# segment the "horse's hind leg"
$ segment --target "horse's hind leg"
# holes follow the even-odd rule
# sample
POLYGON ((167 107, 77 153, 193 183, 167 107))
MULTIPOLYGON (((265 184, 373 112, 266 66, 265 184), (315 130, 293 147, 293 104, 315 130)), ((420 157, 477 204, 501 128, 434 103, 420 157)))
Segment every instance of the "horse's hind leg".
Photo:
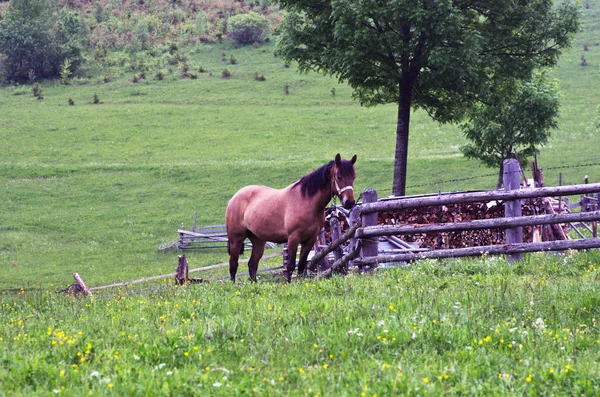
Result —
POLYGON ((300 252, 300 254, 298 262, 298 274, 301 278, 305 276, 305 270, 308 256, 316 240, 314 241, 310 241, 302 244, 300 252))
POLYGON ((240 239, 230 238, 228 242, 228 250, 230 257, 229 261, 230 273, 230 278, 232 282, 235 282, 235 279, 238 267, 238 263, 239 257, 243 250, 244 245, 243 244, 244 238, 240 239))
POLYGON ((256 277, 258 269, 258 264, 264 253, 265 245, 266 245, 266 241, 258 239, 258 238, 252 235, 248 237, 251 239, 252 247, 252 251, 250 259, 248 263, 249 274, 251 281, 257 282, 257 277, 256 277))

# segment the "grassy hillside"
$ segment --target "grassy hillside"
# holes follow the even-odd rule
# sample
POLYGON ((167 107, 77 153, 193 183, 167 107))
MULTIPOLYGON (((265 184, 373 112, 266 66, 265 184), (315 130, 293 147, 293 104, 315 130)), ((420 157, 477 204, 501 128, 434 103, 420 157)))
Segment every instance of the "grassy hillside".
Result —
MULTIPOLYGON (((0 390, 0 396, 65 395, 334 396, 443 395, 599 395, 599 250, 566 255, 531 254, 512 267, 501 257, 422 262, 365 275, 298 281, 288 285, 282 279, 262 276, 257 284, 221 282, 167 289, 172 280, 145 283, 129 289, 96 291, 93 298, 74 298, 55 291, 70 284, 75 271, 91 286, 173 272, 179 251, 157 252, 156 248, 177 239, 176 229, 191 226, 196 211, 199 225, 223 224, 226 202, 241 186, 259 183, 281 188, 340 153, 346 158, 358 154, 356 191, 374 186, 382 197, 391 191, 396 109, 392 105, 364 109, 352 100, 350 88, 326 76, 299 73, 272 55, 273 43, 235 48, 229 41, 180 46, 194 79, 181 77, 181 64, 147 62, 147 51, 131 53, 126 46, 109 54, 67 85, 52 81, 40 81, 43 100, 34 98, 31 85, 0 87, 0 390), (232 77, 221 78, 225 67, 232 77)), ((598 133, 595 124, 600 69, 600 0, 582 2, 584 29, 554 72, 566 95, 560 127, 539 158, 548 185, 555 185, 560 171, 565 184, 580 183, 586 173, 592 182, 600 181, 598 133), (589 66, 579 66, 583 54, 589 66)), ((408 193, 494 188, 497 173, 462 158, 458 148, 465 142, 456 127, 436 125, 421 111, 412 116, 408 193)), ((188 253, 191 268, 227 261, 225 250, 188 253)), ((125 26, 118 25, 103 38, 125 40, 139 21, 136 12, 125 26)), ((109 1, 105 3, 115 17, 132 12, 133 3, 109 1)), ((160 9, 168 3, 140 0, 135 7, 160 9)), ((282 259, 274 257, 262 265, 278 265, 282 259)), ((226 274, 223 268, 200 277, 226 274)), ((86 18, 95 18, 93 8, 87 8, 86 18)), ((165 40, 178 32, 164 30, 165 40)), ((216 36, 214 24, 204 32, 216 36)), ((190 1, 183 5, 210 3, 190 1)))
MULTIPOLYGON (((396 109, 392 105, 364 109, 351 99, 351 89, 326 76, 299 73, 272 55, 272 43, 236 48, 226 40, 221 43, 186 46, 187 66, 196 71, 197 79, 182 78, 176 66, 160 82, 156 77, 157 69, 148 70, 140 80, 140 71, 114 67, 106 84, 103 73, 76 79, 68 87, 52 81, 41 82, 43 101, 33 98, 30 85, 1 87, 0 149, 0 262, 5 276, 0 281, 0 289, 41 287, 70 284, 72 271, 79 271, 91 285, 169 272, 175 266, 177 253, 158 254, 155 248, 174 239, 182 222, 189 226, 197 210, 199 224, 221 224, 227 200, 242 186, 255 183, 283 187, 341 152, 346 157, 358 154, 356 189, 375 187, 383 197, 391 191, 396 109), (225 67, 232 75, 227 79, 220 78, 225 67), (267 81, 255 81, 255 74, 264 75, 267 81), (91 103, 95 94, 101 103, 91 103), (231 55, 238 63, 230 64, 231 55)), ((594 91, 600 63, 597 18, 600 2, 590 0, 590 9, 581 8, 585 28, 555 72, 566 95, 560 128, 539 158, 548 185, 556 184, 558 172, 563 172, 563 183, 579 183, 587 173, 592 181, 600 180, 597 134, 594 124, 597 102, 594 91), (581 67, 578 61, 584 53, 589 66, 581 67)), ((416 112, 412 118, 408 193, 494 188, 496 173, 462 157, 458 149, 465 141, 455 127, 433 123, 424 112, 416 112)), ((192 267, 223 261, 227 258, 223 251, 191 255, 192 267)))

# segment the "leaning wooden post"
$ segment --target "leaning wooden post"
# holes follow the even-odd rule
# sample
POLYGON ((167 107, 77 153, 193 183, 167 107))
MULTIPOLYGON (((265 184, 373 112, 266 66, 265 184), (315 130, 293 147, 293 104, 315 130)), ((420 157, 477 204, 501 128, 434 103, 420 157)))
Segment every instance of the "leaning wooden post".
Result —
POLYGON ((74 290, 74 295, 78 295, 78 292, 83 292, 85 296, 91 295, 91 291, 90 290, 86 285, 81 278, 78 273, 74 273, 73 276, 77 284, 77 286, 74 290))
MULTIPOLYGON (((516 190, 520 188, 520 166, 517 160, 513 159, 504 160, 503 167, 503 179, 505 190, 516 190)), ((521 200, 518 199, 514 200, 504 202, 505 212, 505 217, 519 217, 522 215, 521 200)), ((523 242, 523 238, 522 227, 506 228, 506 244, 518 244, 523 242)), ((508 257, 509 263, 523 259, 523 254, 518 253, 516 254, 509 254, 508 257)))
MULTIPOLYGON (((365 239, 361 239, 362 248, 361 251, 361 258, 376 257, 378 254, 378 242, 376 238, 367 238, 365 239)), ((374 212, 366 215, 361 215, 362 226, 364 227, 377 225, 378 213, 374 212)), ((377 193, 375 189, 369 188, 362 191, 362 197, 363 203, 371 203, 377 201, 377 193)), ((373 267, 377 267, 376 263, 373 267)), ((360 268, 362 269, 362 265, 360 268)))
MULTIPOLYGON (((359 207, 358 205, 353 207, 349 214, 348 218, 349 222, 349 227, 351 228, 360 221, 360 205, 359 207)), ((350 251, 354 249, 357 245, 358 241, 355 234, 354 233, 350 239, 350 251)), ((355 261, 351 260, 348 263, 348 269, 352 268, 354 266, 354 262, 355 261)))
MULTIPOLYGON (((338 218, 334 216, 333 215, 330 219, 330 224, 331 238, 332 242, 337 240, 339 239, 341 234, 341 230, 340 223, 338 218)), ((338 260, 343 256, 343 252, 341 246, 340 246, 333 251, 334 257, 334 261, 338 260)))

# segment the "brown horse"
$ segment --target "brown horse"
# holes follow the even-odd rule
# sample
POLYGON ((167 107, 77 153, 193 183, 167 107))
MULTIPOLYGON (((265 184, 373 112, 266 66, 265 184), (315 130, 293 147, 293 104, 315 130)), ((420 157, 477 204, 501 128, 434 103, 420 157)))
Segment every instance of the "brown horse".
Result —
POLYGON ((256 277, 259 261, 263 255, 266 242, 283 243, 287 242, 288 260, 284 270, 284 277, 289 283, 295 267, 296 253, 300 243, 302 247, 298 264, 298 274, 303 276, 308 255, 325 221, 324 210, 332 198, 337 195, 345 208, 350 209, 355 203, 353 185, 356 176, 354 166, 356 155, 349 161, 341 159, 338 153, 335 159, 306 175, 299 180, 282 189, 274 189, 269 187, 253 185, 242 188, 229 201, 226 211, 226 223, 231 281, 235 282, 238 265, 238 259, 244 248, 244 241, 247 237, 252 242, 252 253, 248 264, 251 281, 257 281, 256 277))

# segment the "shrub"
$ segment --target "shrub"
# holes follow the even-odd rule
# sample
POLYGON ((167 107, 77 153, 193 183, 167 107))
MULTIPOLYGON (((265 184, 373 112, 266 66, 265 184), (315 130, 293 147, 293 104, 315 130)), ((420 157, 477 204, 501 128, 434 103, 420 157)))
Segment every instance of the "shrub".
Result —
POLYGON ((246 14, 241 14, 230 17, 228 21, 228 29, 234 42, 241 44, 254 44, 252 43, 263 41, 268 34, 270 30, 269 22, 267 18, 254 12, 251 12, 246 14))
POLYGON ((82 54, 87 35, 87 29, 82 18, 76 11, 72 11, 65 8, 61 10, 55 23, 52 13, 52 3, 48 0, 30 0, 28 1, 11 1, 5 13, 0 28, 0 54, 3 54, 2 63, 2 68, 8 80, 25 81, 32 81, 32 76, 47 77, 55 77, 60 75, 64 61, 68 58, 71 73, 75 72, 82 63, 84 59, 82 54))
POLYGON ((32 88, 32 92, 34 97, 38 97, 42 96, 42 91, 38 83, 34 83, 33 87, 32 88))

